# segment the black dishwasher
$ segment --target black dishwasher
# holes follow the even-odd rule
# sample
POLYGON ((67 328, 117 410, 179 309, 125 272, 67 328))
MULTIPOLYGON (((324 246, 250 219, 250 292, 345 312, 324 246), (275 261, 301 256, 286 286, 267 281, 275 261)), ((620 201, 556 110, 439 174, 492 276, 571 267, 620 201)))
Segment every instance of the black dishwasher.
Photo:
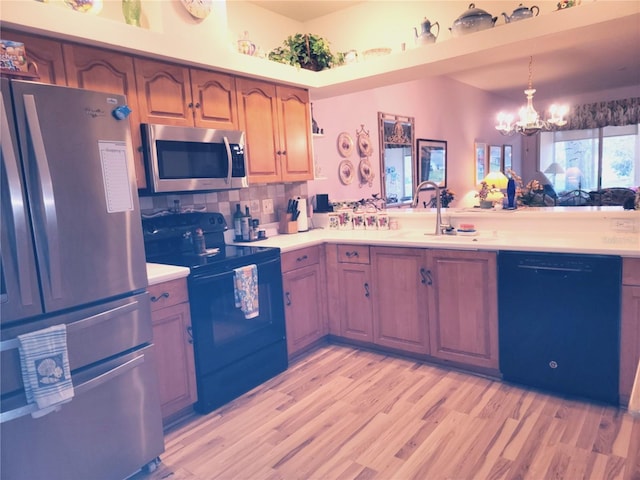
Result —
POLYGON ((621 257, 613 256, 501 251, 498 256, 499 318, 500 369, 505 380, 565 394, 578 396, 614 404, 618 403, 619 346, 621 287, 621 257))

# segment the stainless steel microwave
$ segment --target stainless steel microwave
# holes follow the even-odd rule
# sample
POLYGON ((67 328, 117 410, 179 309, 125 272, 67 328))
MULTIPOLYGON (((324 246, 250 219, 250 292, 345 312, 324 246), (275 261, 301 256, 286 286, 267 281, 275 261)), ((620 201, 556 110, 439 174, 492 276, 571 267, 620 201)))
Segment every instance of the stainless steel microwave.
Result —
POLYGON ((243 131, 210 129, 149 124, 142 124, 141 129, 147 173, 148 188, 154 193, 235 189, 248 186, 246 161, 244 152, 245 136, 243 131))

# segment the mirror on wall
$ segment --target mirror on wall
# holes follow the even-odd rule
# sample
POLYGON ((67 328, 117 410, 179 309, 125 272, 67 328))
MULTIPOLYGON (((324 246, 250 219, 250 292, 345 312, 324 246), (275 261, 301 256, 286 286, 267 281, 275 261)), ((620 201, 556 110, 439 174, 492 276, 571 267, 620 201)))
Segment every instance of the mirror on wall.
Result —
POLYGON ((414 117, 410 117, 379 112, 378 117, 380 149, 380 168, 382 180, 381 185, 381 197, 386 198, 387 206, 401 205, 411 203, 415 182, 417 177, 414 147, 414 117))

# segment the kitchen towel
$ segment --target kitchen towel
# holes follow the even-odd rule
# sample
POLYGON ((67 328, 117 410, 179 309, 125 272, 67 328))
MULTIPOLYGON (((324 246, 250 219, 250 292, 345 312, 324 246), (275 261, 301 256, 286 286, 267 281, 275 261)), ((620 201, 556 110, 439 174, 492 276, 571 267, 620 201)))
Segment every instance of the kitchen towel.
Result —
POLYGON ((259 314, 258 272, 256 264, 251 264, 240 268, 234 269, 234 284, 235 306, 241 309, 246 319, 256 318, 259 314))
POLYGON ((18 336, 22 378, 28 403, 37 405, 38 409, 31 414, 35 419, 55 410, 62 404, 70 401, 74 395, 74 390, 71 378, 66 341, 66 325, 62 324, 18 336))

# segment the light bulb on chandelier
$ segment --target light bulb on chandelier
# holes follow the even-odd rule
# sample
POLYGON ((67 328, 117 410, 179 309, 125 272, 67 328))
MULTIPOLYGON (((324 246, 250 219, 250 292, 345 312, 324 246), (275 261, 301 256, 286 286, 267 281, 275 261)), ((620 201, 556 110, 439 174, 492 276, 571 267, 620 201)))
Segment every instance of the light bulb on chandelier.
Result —
POLYGON ((568 106, 563 106, 551 105, 549 110, 551 115, 548 120, 542 120, 533 106, 533 96, 537 90, 532 88, 532 57, 530 57, 529 68, 529 77, 528 88, 524 90, 527 100, 527 104, 519 110, 519 120, 514 122, 514 116, 501 112, 498 115, 498 124, 495 128, 503 135, 511 135, 518 133, 528 136, 536 134, 543 130, 550 130, 556 127, 564 126, 568 122, 563 118, 568 112, 568 106))

